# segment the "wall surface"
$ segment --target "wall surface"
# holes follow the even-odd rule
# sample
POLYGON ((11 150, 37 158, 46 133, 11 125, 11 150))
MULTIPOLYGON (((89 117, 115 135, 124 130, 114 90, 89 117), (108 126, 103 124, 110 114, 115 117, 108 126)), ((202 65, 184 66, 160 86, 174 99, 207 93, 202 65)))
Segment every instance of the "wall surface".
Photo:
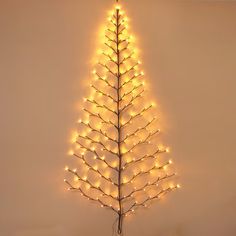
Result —
MULTIPOLYGON (((0 138, 1 157, 0 162, 0 236, 110 236, 112 232, 111 226, 114 221, 113 213, 90 204, 78 195, 68 193, 63 182, 64 174, 63 169, 67 161, 66 153, 69 147, 68 139, 80 112, 78 108, 83 96, 82 81, 89 78, 91 66, 90 60, 96 49, 95 35, 112 6, 113 0, 0 0, 0 105, 1 109, 0 138)), ((152 90, 161 108, 166 126, 164 132, 165 140, 170 146, 172 151, 171 156, 180 174, 179 182, 183 186, 181 190, 167 196, 164 200, 152 206, 149 210, 141 211, 127 221, 125 227, 125 236, 236 236, 236 215, 236 150, 236 114, 235 110, 236 90, 236 1, 172 0, 124 0, 124 4, 131 19, 132 28, 137 36, 148 81, 152 84, 152 90)))

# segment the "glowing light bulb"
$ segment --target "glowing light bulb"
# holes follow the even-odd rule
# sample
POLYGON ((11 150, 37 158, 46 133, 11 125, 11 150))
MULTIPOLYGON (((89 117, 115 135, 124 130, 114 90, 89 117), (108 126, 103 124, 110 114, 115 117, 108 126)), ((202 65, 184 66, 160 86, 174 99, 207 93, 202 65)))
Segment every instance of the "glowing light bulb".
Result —
POLYGON ((75 178, 74 176, 74 181, 78 181, 79 179, 80 178, 76 176, 75 178))
POLYGON ((95 69, 91 72, 94 74, 96 74, 96 70, 95 69))
POLYGON ((116 5, 115 9, 118 10, 122 9, 121 8, 121 6, 120 5, 116 5))
POLYGON ((77 170, 78 169, 73 169, 73 172, 76 172, 77 170))
POLYGON ((74 151, 72 150, 71 149, 68 153, 68 155, 72 156, 73 154, 74 156, 74 151))
POLYGON ((177 186, 177 188, 180 188, 181 187, 178 183, 177 186))
POLYGON ((65 180, 64 178, 64 182, 67 182, 66 178, 65 180))
POLYGON ((142 64, 142 62, 140 61, 138 61, 138 64, 142 64))
POLYGON ((170 152, 170 149, 168 148, 167 147, 165 151, 168 153, 170 152))
POLYGON ((169 164, 172 164, 173 163, 172 160, 169 160, 169 164))
POLYGON ((156 105, 155 102, 152 102, 151 105, 153 107, 157 106, 156 105))
POLYGON ((143 76, 145 74, 142 70, 140 74, 143 76))
POLYGON ((66 171, 70 170, 69 169, 69 167, 67 166, 63 169, 66 171))

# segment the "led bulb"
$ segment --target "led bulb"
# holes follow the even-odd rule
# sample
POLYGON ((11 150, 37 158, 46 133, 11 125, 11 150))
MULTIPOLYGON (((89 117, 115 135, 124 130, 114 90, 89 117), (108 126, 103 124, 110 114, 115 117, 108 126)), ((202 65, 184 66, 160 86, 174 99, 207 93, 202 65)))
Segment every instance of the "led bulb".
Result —
POLYGON ((120 10, 121 8, 121 6, 120 5, 116 5, 116 8, 115 6, 116 10, 120 10))
POLYGON ((74 156, 74 151, 72 150, 71 149, 68 153, 68 155, 72 156, 73 154, 74 156))
POLYGON ((75 176, 74 181, 79 181, 79 177, 77 176, 75 176))

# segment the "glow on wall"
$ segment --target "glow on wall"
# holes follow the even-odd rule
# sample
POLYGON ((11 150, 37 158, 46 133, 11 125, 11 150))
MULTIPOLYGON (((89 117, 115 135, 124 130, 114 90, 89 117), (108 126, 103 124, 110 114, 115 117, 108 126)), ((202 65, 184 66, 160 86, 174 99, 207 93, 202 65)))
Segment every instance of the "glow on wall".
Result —
POLYGON ((150 93, 145 90, 145 74, 141 68, 142 64, 138 57, 134 42, 134 38, 129 32, 128 24, 129 20, 120 4, 116 3, 107 20, 107 27, 104 32, 104 41, 98 55, 97 62, 93 67, 90 83, 90 95, 84 99, 84 106, 81 117, 78 121, 78 127, 72 138, 72 148, 68 154, 76 159, 75 168, 66 166, 65 170, 71 174, 64 181, 68 186, 68 190, 78 192, 90 201, 96 202, 102 207, 112 210, 117 217, 117 233, 122 235, 124 219, 135 213, 140 207, 148 207, 152 201, 160 199, 168 193, 180 187, 178 184, 174 184, 173 178, 176 174, 172 172, 170 166, 172 162, 168 157, 169 149, 163 146, 159 139, 160 130, 158 126, 158 113, 154 102, 150 102, 150 93))

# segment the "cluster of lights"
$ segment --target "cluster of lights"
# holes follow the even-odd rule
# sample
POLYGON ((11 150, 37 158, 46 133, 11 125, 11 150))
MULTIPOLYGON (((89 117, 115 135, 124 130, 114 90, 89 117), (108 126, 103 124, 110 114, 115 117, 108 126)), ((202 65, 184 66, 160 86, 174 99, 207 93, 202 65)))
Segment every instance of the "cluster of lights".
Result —
MULTIPOLYGON (((73 175, 75 184, 66 179, 64 181, 69 186, 68 190, 75 190, 90 201, 94 201, 99 202, 100 206, 112 209, 119 217, 119 222, 125 216, 135 212, 138 207, 147 207, 149 202, 156 199, 175 189, 180 187, 180 185, 170 185, 166 188, 160 187, 160 182, 166 180, 176 174, 167 174, 163 177, 159 177, 159 173, 166 172, 168 165, 173 164, 171 159, 163 165, 159 165, 155 159, 161 154, 169 152, 169 148, 160 148, 151 140, 161 129, 151 130, 151 124, 156 121, 156 117, 151 119, 146 117, 155 106, 155 102, 140 108, 141 101, 137 99, 143 98, 144 88, 143 76, 146 74, 140 69, 141 61, 137 59, 137 50, 131 45, 135 37, 127 35, 128 23, 128 19, 124 14, 120 5, 116 5, 115 9, 108 18, 108 27, 105 32, 104 43, 104 48, 98 51, 99 57, 97 65, 92 71, 93 81, 90 85, 92 93, 88 98, 84 98, 84 106, 83 111, 87 114, 87 118, 78 120, 85 132, 75 132, 71 140, 76 148, 81 151, 79 155, 76 150, 72 149, 67 153, 71 156, 78 158, 87 170, 86 174, 80 174, 80 169, 71 169, 66 165, 65 170, 73 175), (136 148, 147 145, 152 153, 139 156, 134 155, 136 148), (138 178, 145 175, 145 180, 157 176, 156 180, 152 181, 148 181, 141 188, 135 185, 138 178), (134 171, 131 177, 126 176, 127 169, 131 170, 134 165, 139 168, 134 171), (136 199, 136 194, 143 194, 147 198, 142 201, 136 199), (133 202, 129 207, 125 207, 123 202, 130 198, 133 202), (154 162, 148 169, 144 167, 144 163, 150 160, 154 162), (126 187, 131 190, 129 193, 123 194, 122 187, 126 187), (150 192, 153 188, 160 189, 156 194, 150 192), (141 126, 137 126, 136 123, 139 119, 143 121, 141 126), (97 178, 91 178, 89 173, 93 173, 97 178), (94 189, 97 194, 94 198, 94 189), (115 193, 110 193, 114 189, 115 193), (107 204, 107 199, 111 200, 107 204), (153 146, 155 150, 151 149, 153 146)), ((118 232, 121 232, 120 223, 118 232)))

